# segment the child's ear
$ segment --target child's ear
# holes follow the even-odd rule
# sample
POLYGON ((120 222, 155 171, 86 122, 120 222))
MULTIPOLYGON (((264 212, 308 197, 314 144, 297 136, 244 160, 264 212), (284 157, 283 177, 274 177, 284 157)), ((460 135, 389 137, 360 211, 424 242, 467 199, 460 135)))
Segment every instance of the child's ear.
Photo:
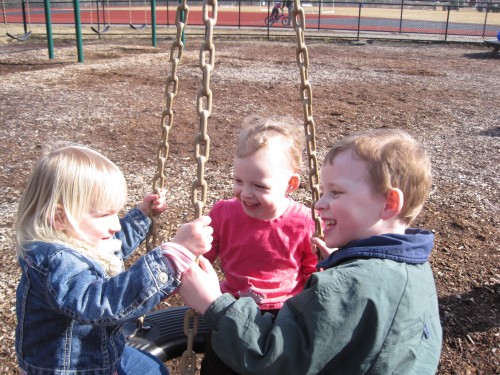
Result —
POLYGON ((390 189, 386 195, 386 200, 382 216, 383 219, 389 219, 397 216, 401 212, 404 202, 404 197, 403 193, 400 189, 394 188, 390 189))
POLYGON ((52 223, 55 229, 59 231, 64 231, 66 228, 65 221, 66 218, 63 206, 59 204, 56 206, 56 210, 54 219, 53 223, 52 223))
POLYGON ((288 182, 288 186, 286 192, 287 193, 291 193, 297 190, 299 186, 300 180, 300 176, 297 174, 293 174, 290 178, 288 182))

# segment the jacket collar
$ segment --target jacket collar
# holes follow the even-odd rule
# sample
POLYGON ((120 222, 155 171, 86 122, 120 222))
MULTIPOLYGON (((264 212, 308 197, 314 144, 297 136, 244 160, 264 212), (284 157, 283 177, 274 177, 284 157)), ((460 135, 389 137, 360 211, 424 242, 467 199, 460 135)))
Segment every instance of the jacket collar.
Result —
POLYGON ((413 264, 422 264, 428 261, 434 242, 434 236, 432 232, 412 228, 406 230, 405 234, 386 234, 378 236, 374 236, 351 242, 344 247, 332 253, 329 257, 318 263, 317 268, 321 268, 325 269, 333 267, 348 259, 355 258, 370 258, 387 259, 402 263, 413 264))

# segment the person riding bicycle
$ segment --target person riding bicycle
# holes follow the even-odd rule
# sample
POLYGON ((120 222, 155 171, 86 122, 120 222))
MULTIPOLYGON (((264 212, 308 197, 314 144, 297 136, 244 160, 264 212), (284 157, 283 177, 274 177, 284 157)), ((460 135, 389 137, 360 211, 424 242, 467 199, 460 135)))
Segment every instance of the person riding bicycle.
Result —
POLYGON ((272 19, 277 20, 278 20, 280 9, 281 11, 282 7, 280 3, 276 2, 272 10, 271 17, 272 19))

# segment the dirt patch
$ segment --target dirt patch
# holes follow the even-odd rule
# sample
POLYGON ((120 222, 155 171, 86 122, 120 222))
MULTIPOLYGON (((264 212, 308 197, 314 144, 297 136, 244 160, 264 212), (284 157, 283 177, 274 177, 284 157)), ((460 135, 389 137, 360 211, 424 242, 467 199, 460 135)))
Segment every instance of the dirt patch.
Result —
MULTIPOLYGON (((491 58, 483 47, 463 45, 437 45, 378 42, 364 46, 339 43, 308 42, 311 66, 309 76, 313 89, 313 104, 319 159, 337 138, 358 130, 385 127, 406 129, 426 146, 433 161, 434 183, 431 198, 415 225, 433 230, 436 235, 436 246, 431 259, 439 294, 444 341, 439 374, 499 374, 499 304, 500 284, 498 238, 499 216, 499 180, 500 92, 493 79, 500 75, 499 58, 491 58)), ((42 42, 4 44, 0 53, 0 140, 0 154, 3 160, 0 166, 0 251, 3 268, 0 278, 2 332, 0 354, 0 373, 14 374, 15 289, 19 276, 13 249, 13 227, 18 200, 32 166, 44 145, 62 139, 86 144, 104 153, 121 167, 128 179, 131 207, 149 190, 156 166, 156 150, 160 137, 160 116, 165 102, 164 93, 166 77, 170 70, 170 42, 163 42, 155 49, 138 40, 133 44, 89 43, 85 45, 85 64, 76 64, 75 47, 70 45, 56 46, 56 60, 48 61, 46 48, 42 42)), ((211 153, 206 172, 209 189, 208 207, 216 200, 230 196, 232 150, 242 119, 252 114, 289 114, 302 120, 302 106, 298 89, 300 83, 293 42, 216 41, 216 65, 210 83, 213 92, 213 112, 209 122, 211 153)), ((160 237, 167 239, 179 224, 194 217, 190 203, 190 183, 194 178, 193 139, 198 130, 196 95, 201 85, 202 72, 198 66, 200 41, 189 40, 179 69, 180 89, 174 101, 174 127, 170 134, 170 153, 167 171, 170 209, 162 219, 160 237)), ((294 198, 306 203, 310 201, 306 177, 294 198)), ((181 304, 178 298, 170 298, 160 307, 181 304)), ((173 373, 180 373, 176 363, 169 363, 173 373)))

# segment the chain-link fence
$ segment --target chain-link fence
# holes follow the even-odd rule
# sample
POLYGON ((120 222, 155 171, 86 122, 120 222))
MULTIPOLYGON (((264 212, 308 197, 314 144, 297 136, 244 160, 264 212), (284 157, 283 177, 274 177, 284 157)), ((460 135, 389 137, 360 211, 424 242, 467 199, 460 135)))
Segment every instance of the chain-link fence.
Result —
MULTIPOLYGON (((365 39, 387 38, 396 39, 479 42, 489 38, 495 38, 500 30, 500 2, 489 1, 481 2, 473 0, 433 1, 384 1, 312 0, 301 3, 306 13, 307 38, 322 37, 365 39)), ((22 0, 14 1, 2 0, 0 19, 5 31, 0 37, 21 39, 37 35, 41 37, 47 35, 48 27, 54 36, 62 35, 68 37, 75 36, 75 19, 80 18, 83 37, 131 36, 140 38, 149 37, 164 37, 175 33, 175 14, 179 0, 134 0, 124 1, 102 0, 83 0, 78 3, 79 13, 77 16, 73 0, 59 1, 22 0)), ((294 35, 291 26, 281 22, 265 22, 275 4, 273 1, 219 0, 216 36, 231 35, 276 37, 294 35)), ((187 34, 203 34, 202 1, 188 2, 189 12, 187 34)), ((285 16, 289 9, 284 5, 285 16)))

